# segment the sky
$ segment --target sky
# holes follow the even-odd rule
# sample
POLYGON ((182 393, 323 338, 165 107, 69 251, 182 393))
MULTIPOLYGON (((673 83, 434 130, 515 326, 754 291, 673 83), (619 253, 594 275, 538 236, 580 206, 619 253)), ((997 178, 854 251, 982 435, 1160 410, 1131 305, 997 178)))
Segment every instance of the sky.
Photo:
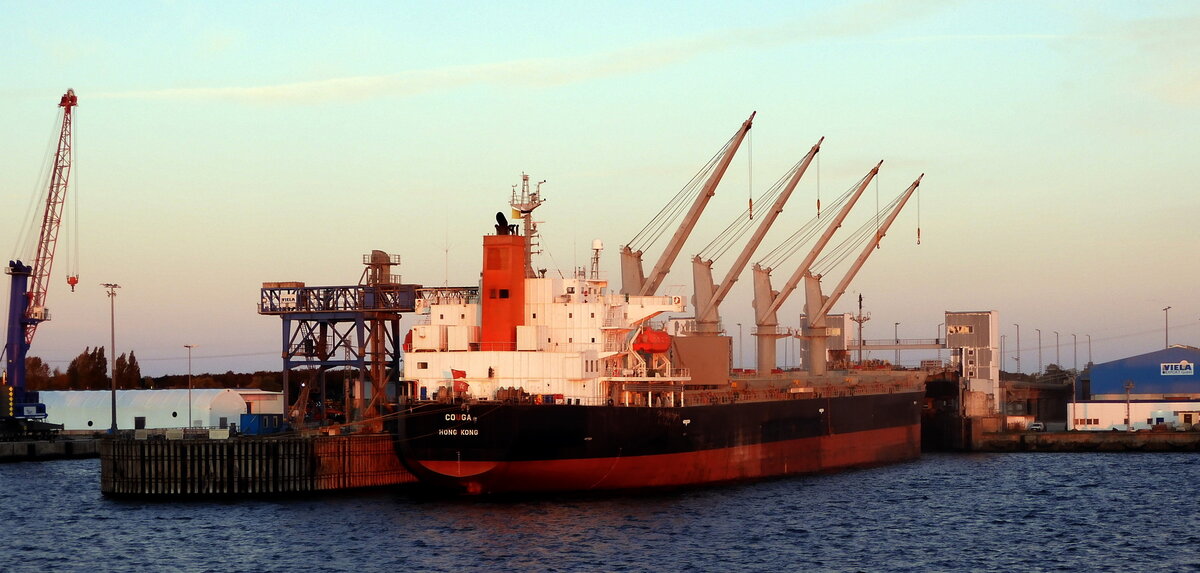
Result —
MULTIPOLYGON (((20 232, 45 200, 45 172, 59 128, 57 101, 68 87, 77 93, 73 179, 48 299, 53 319, 41 326, 29 352, 62 369, 87 346, 108 345, 113 312, 118 353, 134 351, 145 375, 186 374, 189 343, 195 373, 280 369, 280 318, 257 315, 258 289, 267 281, 303 281, 312 286, 357 284, 363 255, 376 248, 401 256, 404 281, 428 285, 474 285, 478 280, 481 240, 524 172, 545 183, 538 218, 545 251, 536 265, 565 272, 587 263, 593 238, 604 240, 603 274, 619 287, 618 252, 724 144, 753 111, 755 124, 666 282, 664 292, 691 295, 690 258, 824 136, 822 151, 758 253, 764 254, 862 176, 882 158, 881 171, 838 237, 845 236, 924 173, 922 185, 832 312, 855 312, 859 293, 871 315, 864 338, 934 338, 946 310, 998 310, 1006 343, 1005 369, 1013 371, 1018 324, 1023 371, 1035 370, 1040 328, 1042 363, 1085 364, 1089 350, 1096 363, 1153 351, 1168 343, 1200 346, 1198 145, 1200 110, 1200 6, 1192 2, 543 2, 0 2, 0 237, 13 256, 30 260, 37 235, 20 232), (74 268, 82 278, 72 294, 63 277, 74 268), (121 284, 112 302, 99 283, 121 284)), ((727 332, 746 326, 734 360, 753 365, 751 275, 746 271, 720 310, 727 332)), ((797 293, 781 309, 782 326, 796 326, 803 302, 797 293)), ((647 270, 665 245, 665 239, 646 251, 647 270)), ((845 274, 845 265, 824 278, 828 290, 845 274)), ((780 267, 772 276, 777 289, 793 271, 780 267)), ((713 262, 721 278, 735 253, 713 262)), ((908 366, 927 356, 914 352, 900 359, 908 366)))

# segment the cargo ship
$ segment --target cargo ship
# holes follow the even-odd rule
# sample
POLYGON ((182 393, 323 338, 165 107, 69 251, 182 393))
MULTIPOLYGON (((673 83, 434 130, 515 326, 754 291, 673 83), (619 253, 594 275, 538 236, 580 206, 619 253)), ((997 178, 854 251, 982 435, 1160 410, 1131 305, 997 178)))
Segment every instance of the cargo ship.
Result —
MULTIPOLYGON (((404 394, 411 397, 390 424, 401 459, 423 483, 465 494, 653 488, 738 481, 906 461, 920 456, 920 422, 924 375, 916 371, 826 370, 823 349, 819 367, 790 371, 767 368, 731 371, 732 339, 693 317, 679 319, 689 301, 683 294, 641 294, 654 288, 613 292, 598 271, 603 244, 594 242, 591 268, 554 276, 533 268, 530 257, 537 240, 531 213, 541 202, 541 184, 532 190, 525 175, 518 191, 515 185, 511 206, 524 225, 512 224, 499 212, 494 234, 484 235, 481 280, 477 287, 422 288, 417 294, 418 319, 404 339, 404 394)), ((809 323, 805 328, 820 335, 823 325, 809 323)))

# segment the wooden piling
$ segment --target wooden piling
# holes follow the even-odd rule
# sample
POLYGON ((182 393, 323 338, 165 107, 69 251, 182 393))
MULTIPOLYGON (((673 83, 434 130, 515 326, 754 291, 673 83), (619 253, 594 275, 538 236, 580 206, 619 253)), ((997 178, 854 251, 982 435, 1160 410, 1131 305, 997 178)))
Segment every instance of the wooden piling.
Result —
POLYGON ((110 439, 100 442, 101 492, 107 495, 130 496, 205 496, 300 493, 395 485, 417 481, 398 459, 390 434, 326 436, 243 437, 227 440, 188 439, 178 440, 148 440, 110 439))

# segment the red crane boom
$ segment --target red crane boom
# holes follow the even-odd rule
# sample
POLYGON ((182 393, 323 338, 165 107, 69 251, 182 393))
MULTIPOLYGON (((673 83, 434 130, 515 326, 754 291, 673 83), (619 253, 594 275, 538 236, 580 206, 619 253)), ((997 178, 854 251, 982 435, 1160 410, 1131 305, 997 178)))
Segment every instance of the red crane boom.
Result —
MULTIPOLYGON (((36 255, 33 262, 29 288, 27 295, 29 302, 25 317, 30 319, 25 326, 25 342, 30 345, 39 323, 47 319, 45 305, 62 216, 72 164, 73 135, 72 130, 72 110, 77 104, 77 95, 69 88, 58 103, 63 109, 63 120, 48 191, 36 255)), ((73 291, 78 278, 75 274, 67 277, 73 291)))

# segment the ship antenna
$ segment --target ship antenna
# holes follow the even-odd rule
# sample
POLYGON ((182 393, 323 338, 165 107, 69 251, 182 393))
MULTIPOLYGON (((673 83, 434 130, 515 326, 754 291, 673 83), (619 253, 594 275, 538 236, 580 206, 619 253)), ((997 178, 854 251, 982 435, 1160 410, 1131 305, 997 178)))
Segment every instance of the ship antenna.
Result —
POLYGON ((543 203, 540 193, 540 189, 545 180, 538 182, 536 187, 531 193, 529 182, 529 175, 522 172, 522 180, 520 192, 514 184, 512 197, 510 204, 513 210, 513 215, 522 219, 523 225, 523 234, 526 238, 525 255, 524 259, 525 274, 527 278, 537 278, 531 262, 532 255, 541 253, 541 249, 535 250, 535 246, 540 246, 537 242, 537 225, 532 216, 533 211, 543 203))
POLYGON ((599 280, 599 274, 600 254, 604 247, 603 243, 599 238, 593 241, 592 246, 593 254, 591 259, 590 278, 593 280, 599 280))

